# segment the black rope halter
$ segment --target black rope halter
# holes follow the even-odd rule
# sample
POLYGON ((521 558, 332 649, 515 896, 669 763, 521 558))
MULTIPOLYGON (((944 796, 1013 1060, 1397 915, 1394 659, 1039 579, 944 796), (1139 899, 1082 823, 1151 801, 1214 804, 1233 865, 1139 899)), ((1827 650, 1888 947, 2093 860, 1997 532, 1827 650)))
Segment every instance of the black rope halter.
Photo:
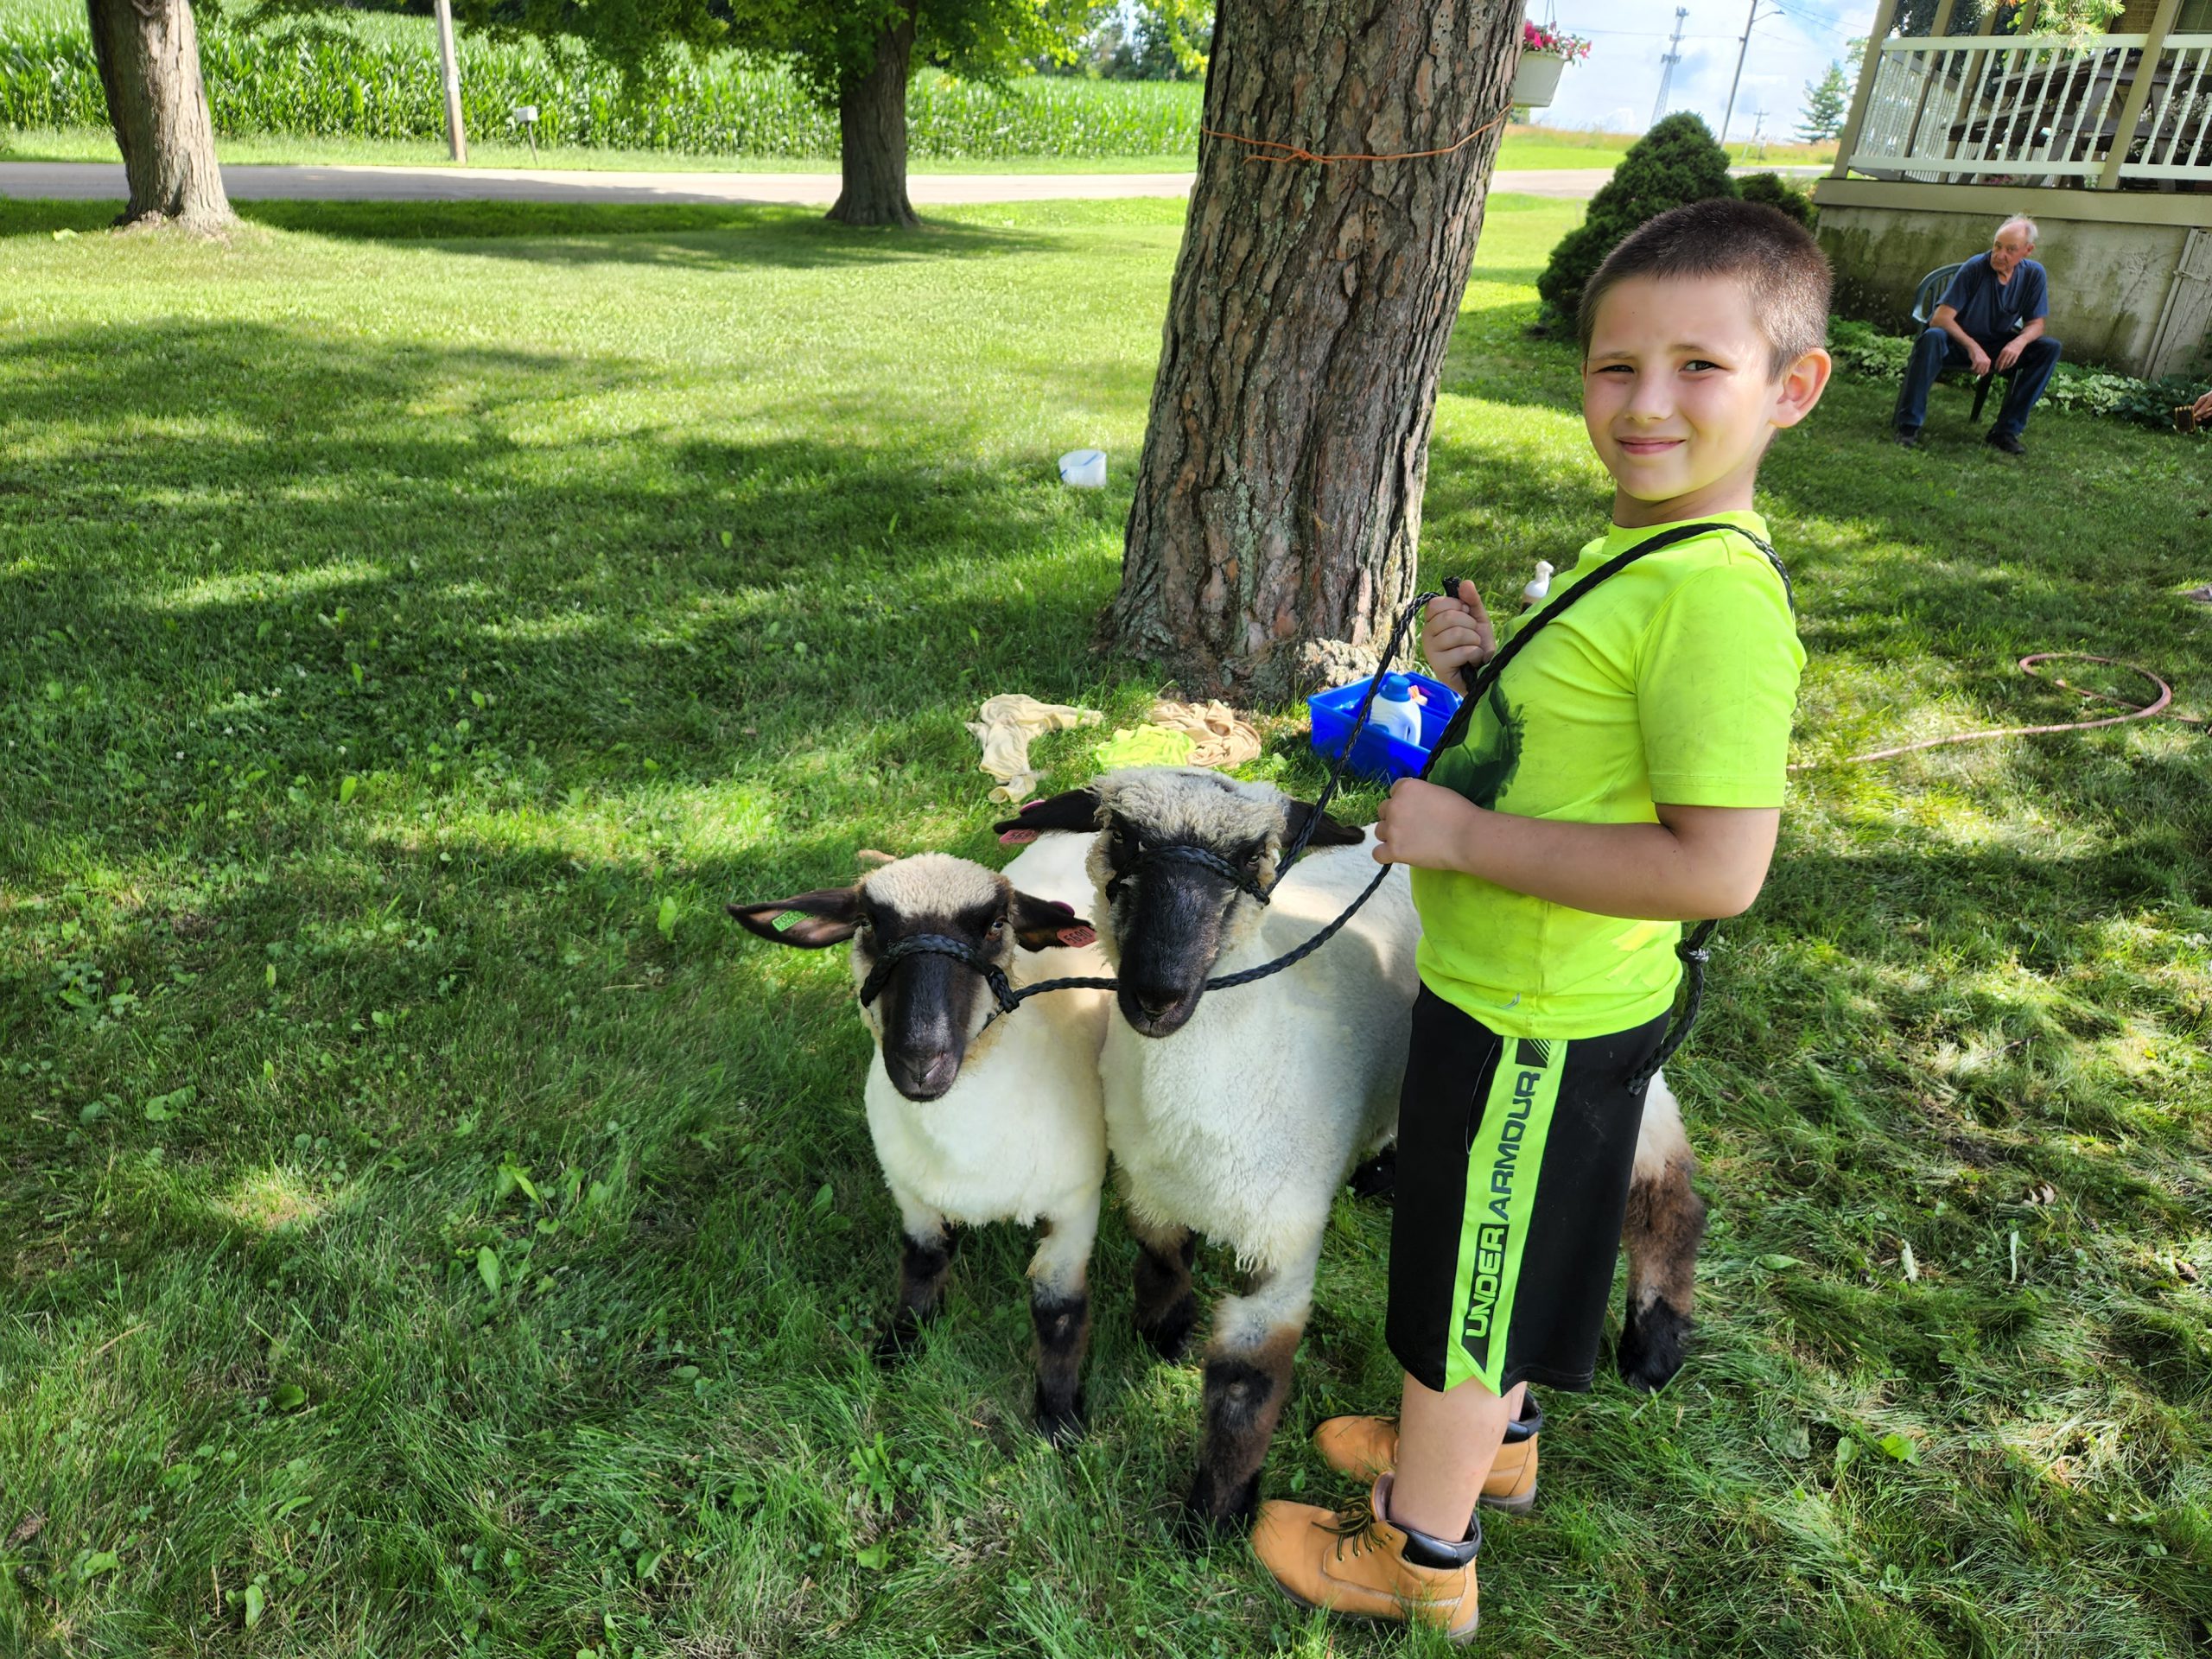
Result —
POLYGON ((917 934, 884 947, 860 989, 859 1001, 863 1008, 871 1005, 883 991, 893 970, 907 958, 919 955, 938 955, 960 962, 982 976, 991 990, 997 1008, 993 1018, 1017 1008, 1024 994, 1014 991, 1005 971, 991 958, 967 942, 942 934, 917 934))

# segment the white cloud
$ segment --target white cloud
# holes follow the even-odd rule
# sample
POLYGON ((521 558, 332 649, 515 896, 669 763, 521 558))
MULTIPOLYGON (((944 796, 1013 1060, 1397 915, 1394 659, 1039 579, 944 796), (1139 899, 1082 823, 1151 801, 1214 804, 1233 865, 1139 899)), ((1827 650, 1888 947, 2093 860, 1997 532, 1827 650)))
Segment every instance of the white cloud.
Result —
MULTIPOLYGON (((1669 86, 1666 111, 1693 110, 1719 131, 1751 0, 1530 0, 1527 16, 1538 22, 1554 16, 1560 27, 1592 40, 1592 55, 1565 71, 1555 103, 1538 118, 1551 125, 1640 130, 1650 123, 1676 4, 1684 8, 1681 54, 1669 86)), ((1739 139, 1751 136, 1754 111, 1764 106, 1767 137, 1789 137, 1802 111, 1805 85, 1818 80, 1830 61, 1847 60, 1847 40, 1867 34, 1876 9, 1872 0, 1759 0, 1759 16, 1746 52, 1732 135, 1739 139)))

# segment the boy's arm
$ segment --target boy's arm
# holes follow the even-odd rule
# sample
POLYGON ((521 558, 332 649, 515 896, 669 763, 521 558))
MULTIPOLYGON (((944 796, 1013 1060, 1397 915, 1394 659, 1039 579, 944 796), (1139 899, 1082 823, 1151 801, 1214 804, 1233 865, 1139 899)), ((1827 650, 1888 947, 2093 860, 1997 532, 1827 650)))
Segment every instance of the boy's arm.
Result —
POLYGON ((1763 885, 1778 835, 1779 809, 1656 805, 1659 823, 1592 823, 1533 818, 1478 808, 1452 790, 1408 778, 1395 785, 1378 820, 1376 860, 1471 874, 1514 891, 1597 914, 1656 920, 1687 920, 1733 917, 1749 907, 1763 885))

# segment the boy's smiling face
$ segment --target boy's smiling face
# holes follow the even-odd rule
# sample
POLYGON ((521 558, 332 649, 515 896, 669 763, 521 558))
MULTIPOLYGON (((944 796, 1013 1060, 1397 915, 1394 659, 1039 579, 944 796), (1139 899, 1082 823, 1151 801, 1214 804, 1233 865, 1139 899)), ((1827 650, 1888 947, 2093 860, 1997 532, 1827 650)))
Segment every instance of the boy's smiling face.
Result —
POLYGON ((1636 276, 1612 284, 1600 297, 1584 369, 1586 425, 1595 449, 1617 486, 1614 523, 1628 528, 1751 509, 1757 468, 1772 430, 1796 424, 1809 412, 1825 387, 1831 365, 1825 350, 1810 350, 1777 377, 1771 367, 1772 346, 1756 321, 1746 284, 1735 277, 1661 278, 1636 276))

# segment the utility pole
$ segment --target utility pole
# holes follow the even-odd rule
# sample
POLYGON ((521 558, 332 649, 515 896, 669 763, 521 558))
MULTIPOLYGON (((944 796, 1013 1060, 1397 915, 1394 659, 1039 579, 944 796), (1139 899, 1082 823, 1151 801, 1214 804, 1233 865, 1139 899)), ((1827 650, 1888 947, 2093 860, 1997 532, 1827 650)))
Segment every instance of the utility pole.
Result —
POLYGON ((467 161, 454 42, 450 0, 435 0, 435 10, 438 35, 450 155, 454 162, 465 165, 467 161))
POLYGON ((1762 0, 1751 0, 1751 9, 1739 47, 1739 54, 1719 142, 1725 147, 1733 108, 1752 29, 1758 21, 1762 0))
POLYGON ((1681 58, 1679 48, 1684 21, 1688 15, 1686 7, 1678 6, 1675 12, 1675 31, 1667 54, 1662 56, 1662 75, 1650 124, 1656 125, 1664 114, 1673 68, 1681 58))

